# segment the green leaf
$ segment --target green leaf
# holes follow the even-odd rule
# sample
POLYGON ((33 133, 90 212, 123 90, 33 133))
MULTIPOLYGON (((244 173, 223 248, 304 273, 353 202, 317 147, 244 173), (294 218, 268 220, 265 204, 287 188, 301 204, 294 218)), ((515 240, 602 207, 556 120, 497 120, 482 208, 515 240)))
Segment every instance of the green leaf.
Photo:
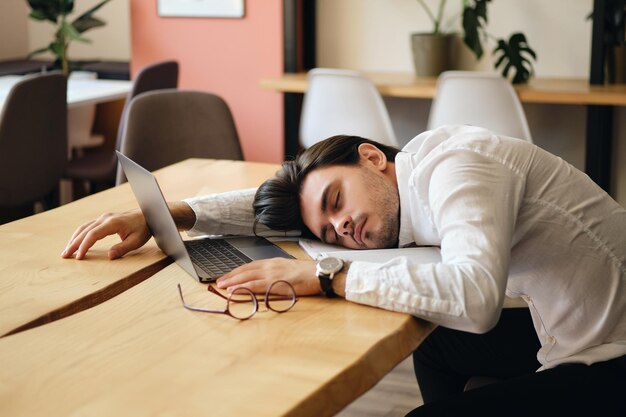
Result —
POLYGON ((64 55, 65 51, 65 46, 62 42, 55 41, 50 44, 49 48, 57 58, 57 59, 61 59, 64 55))
POLYGON ((494 55, 500 54, 494 66, 498 69, 503 63, 507 63, 502 71, 503 76, 507 78, 511 68, 515 68, 515 73, 512 82, 515 84, 528 82, 533 73, 533 69, 532 64, 528 58, 522 55, 526 54, 536 60, 536 54, 529 46, 525 37, 522 33, 515 33, 510 37, 508 42, 502 39, 498 40, 498 45, 493 52, 494 55))
POLYGON ((488 0, 484 1, 478 0, 476 2, 475 11, 477 16, 483 19, 486 23, 488 22, 487 11, 487 2, 491 0, 488 0))
POLYGON ((73 23, 74 26, 80 34, 88 30, 97 27, 102 26, 106 23, 99 19, 94 17, 93 14, 103 6, 111 0, 104 0, 99 3, 78 17, 73 23))
POLYGON ((54 3, 44 0, 28 0, 29 6, 31 7, 32 11, 30 15, 33 18, 37 20, 48 20, 52 22, 56 23, 59 15, 60 11, 58 4, 54 3))
POLYGON ((463 13, 462 23, 464 30, 464 42, 475 55, 478 60, 483 56, 483 50, 481 38, 481 31, 485 31, 485 26, 487 22, 487 2, 492 0, 475 0, 472 5, 468 3, 464 8, 463 13))
POLYGON ((45 16, 45 19, 57 23, 59 16, 66 15, 73 11, 74 4, 74 0, 28 0, 28 4, 38 17, 33 17, 34 19, 41 20, 39 16, 45 16))
POLYGON ((46 46, 46 47, 38 49, 34 51, 29 53, 28 56, 29 59, 36 55, 50 51, 50 46, 46 46))
POLYGON ((86 17, 79 20, 73 21, 73 25, 78 32, 81 33, 93 28, 103 26, 107 23, 97 18, 93 17, 86 17))
POLYGON ((64 21, 64 22, 59 29, 59 32, 63 34, 66 38, 83 42, 87 43, 91 42, 88 39, 81 37, 80 33, 76 30, 72 24, 66 21, 64 21))
POLYGON ((39 20, 47 20, 47 16, 42 12, 38 10, 33 10, 29 15, 32 19, 39 20))

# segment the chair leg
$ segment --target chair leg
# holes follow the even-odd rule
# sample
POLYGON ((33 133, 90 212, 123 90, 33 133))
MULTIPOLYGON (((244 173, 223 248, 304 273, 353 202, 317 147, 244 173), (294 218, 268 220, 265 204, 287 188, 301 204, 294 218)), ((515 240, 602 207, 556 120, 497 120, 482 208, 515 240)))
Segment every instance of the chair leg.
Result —
POLYGON ((60 187, 58 184, 55 188, 42 198, 42 202, 44 211, 54 208, 59 207, 60 203, 60 187))
POLYGON ((91 189, 92 193, 95 193, 100 192, 106 190, 115 186, 115 184, 105 180, 106 181, 103 181, 91 182, 91 189))
POLYGON ((89 195, 91 190, 90 182, 85 180, 72 180, 72 200, 74 201, 80 199, 89 195))

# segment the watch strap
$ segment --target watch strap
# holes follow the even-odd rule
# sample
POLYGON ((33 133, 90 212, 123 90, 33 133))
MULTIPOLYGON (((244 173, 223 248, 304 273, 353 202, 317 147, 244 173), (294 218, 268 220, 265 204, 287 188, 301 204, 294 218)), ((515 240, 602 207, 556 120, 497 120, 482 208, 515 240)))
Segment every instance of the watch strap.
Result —
POLYGON ((325 294, 327 298, 332 298, 336 297, 336 294, 333 289, 331 277, 327 274, 319 273, 318 276, 320 283, 321 287, 325 294))

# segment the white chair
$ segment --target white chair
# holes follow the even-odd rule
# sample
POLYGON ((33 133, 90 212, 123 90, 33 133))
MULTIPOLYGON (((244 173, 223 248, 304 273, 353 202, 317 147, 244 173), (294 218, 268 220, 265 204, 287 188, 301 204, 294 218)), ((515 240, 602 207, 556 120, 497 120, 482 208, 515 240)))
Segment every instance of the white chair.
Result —
POLYGON ((466 71, 447 71, 440 75, 437 82, 437 92, 432 104, 428 122, 428 130, 447 124, 465 124, 482 127, 490 130, 497 134, 523 139, 532 143, 532 139, 525 115, 518 96, 508 80, 497 74, 466 71))
POLYGON ((308 72, 308 88, 304 98, 300 126, 300 137, 301 145, 306 148, 328 137, 340 134, 356 135, 381 142, 388 145, 397 146, 397 140, 387 110, 380 94, 371 81, 356 71, 335 69, 316 68, 308 72))

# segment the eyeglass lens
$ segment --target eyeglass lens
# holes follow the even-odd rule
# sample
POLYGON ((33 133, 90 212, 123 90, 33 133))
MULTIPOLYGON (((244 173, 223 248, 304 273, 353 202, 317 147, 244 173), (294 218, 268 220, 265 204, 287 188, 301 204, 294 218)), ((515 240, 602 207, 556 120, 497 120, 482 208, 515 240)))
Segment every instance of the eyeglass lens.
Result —
POLYGON ((228 310, 231 315, 237 319, 244 320, 249 318, 256 313, 258 306, 257 301, 253 293, 249 290, 245 288, 238 288, 233 291, 228 299, 228 310))
POLYGON ((275 281, 269 288, 266 297, 266 304, 267 308, 276 312, 286 312, 292 308, 296 301, 296 295, 292 286, 284 281, 275 281))

